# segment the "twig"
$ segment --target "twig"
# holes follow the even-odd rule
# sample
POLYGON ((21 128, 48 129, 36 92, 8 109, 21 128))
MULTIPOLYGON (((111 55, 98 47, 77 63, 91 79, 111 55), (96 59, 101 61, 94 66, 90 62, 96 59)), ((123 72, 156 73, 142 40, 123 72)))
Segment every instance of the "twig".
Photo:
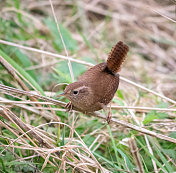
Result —
MULTIPOLYGON (((141 127, 139 127, 130 123, 125 122, 127 121, 118 120, 114 118, 113 119, 112 117, 111 122, 114 122, 115 123, 131 129, 133 129, 137 131, 148 135, 153 136, 157 138, 158 138, 171 142, 176 143, 176 139, 160 134, 146 129, 141 127)), ((106 116, 99 113, 93 113, 91 114, 87 114, 90 115, 106 120, 107 119, 106 116)))
POLYGON ((0 101, 0 103, 7 104, 39 104, 44 105, 42 104, 49 105, 55 105, 53 103, 49 102, 45 102, 33 101, 35 102, 31 101, 13 101, 10 100, 6 101, 0 101))
POLYGON ((165 96, 158 93, 143 86, 134 82, 127 79, 121 76, 120 75, 120 79, 135 86, 144 90, 155 95, 159 96, 159 97, 164 99, 171 103, 176 104, 176 101, 173 100, 165 96))
POLYGON ((148 6, 148 8, 152 10, 152 11, 156 13, 169 20, 175 23, 176 23, 176 20, 174 20, 171 18, 163 14, 160 14, 162 13, 158 11, 156 10, 155 10, 148 6))
POLYGON ((150 110, 161 111, 167 111, 171 112, 173 112, 171 111, 176 112, 176 109, 170 108, 160 108, 146 107, 131 106, 111 106, 111 108, 116 109, 135 109, 136 111, 139 110, 147 110, 152 111, 150 110))
MULTIPOLYGON (((155 155, 153 153, 152 147, 151 147, 147 137, 148 136, 144 135, 145 140, 149 151, 151 155, 155 155)), ((156 163, 154 159, 152 159, 152 162, 155 173, 158 173, 158 171, 156 163)))
MULTIPOLYGON (((43 106, 43 109, 39 110, 39 107, 36 107, 32 106, 32 107, 25 104, 12 104, 14 105, 21 108, 22 109, 24 109, 29 111, 33 113, 41 116, 48 120, 51 120, 52 119, 56 121, 57 119, 58 121, 58 116, 55 116, 55 114, 52 114, 52 113, 48 111, 50 108, 48 110, 43 111, 44 108, 43 106)), ((0 97, 1 102, 11 102, 11 101, 5 98, 0 97)), ((8 104, 9 103, 5 104, 8 105, 8 104)), ((45 102, 40 102, 43 103, 45 102)), ((52 102, 51 104, 53 104, 52 102)))
POLYGON ((0 40, 0 43, 7 45, 16 47, 27 50, 43 54, 51 56, 58 58, 59 58, 72 61, 72 62, 76 62, 82 64, 90 66, 94 66, 92 65, 94 64, 86 62, 81 60, 75 59, 71 57, 66 57, 66 56, 53 53, 47 51, 41 50, 34 48, 30 48, 32 47, 25 46, 18 44, 10 42, 4 40, 0 40))
MULTIPOLYGON (((153 110, 163 112, 176 112, 176 109, 170 108, 160 108, 146 107, 124 106, 114 106, 116 105, 110 107, 113 109, 135 109, 136 111, 141 110, 146 110, 151 111, 153 110)), ((24 101, 14 101, 8 100, 4 101, 0 101, 0 103, 7 104, 33 104, 48 105, 54 105, 58 104, 58 102, 54 102, 56 101, 55 99, 53 103, 52 101, 54 100, 50 101, 51 98, 47 97, 48 101, 49 102, 31 101, 30 100, 24 101)), ((4 88, 2 89, 1 83, 0 85, 0 89, 2 90, 9 91, 9 89, 4 88)), ((54 110, 59 110, 61 109, 55 108, 52 109, 54 110)), ((32 90, 29 94, 33 94, 32 90)), ((38 97, 39 95, 36 94, 36 97, 38 97)), ((42 109, 43 107, 42 108, 38 107, 38 109, 42 109)), ((67 104, 63 102, 61 102, 64 104, 67 104)), ((42 100, 44 100, 43 98, 42 100)), ((51 109, 53 108, 49 108, 51 109)), ((40 96, 41 97, 41 94, 40 96)))
MULTIPOLYGON (((160 134, 146 129, 126 122, 121 120, 118 120, 114 118, 113 117, 110 121, 115 123, 126 127, 129 128, 133 129, 142 133, 147 134, 151 136, 153 136, 161 139, 175 143, 176 143, 176 139, 160 134)), ((0 90, 6 89, 4 90, 18 94, 21 94, 29 96, 32 96, 36 98, 51 102, 55 104, 57 104, 61 106, 65 106, 66 104, 66 103, 56 100, 52 98, 47 98, 49 97, 42 96, 38 94, 34 94, 30 92, 25 91, 17 89, 0 84, 0 90)), ((107 119, 106 116, 101 114, 97 112, 93 113, 87 113, 87 115, 89 115, 97 117, 105 120, 107 119)))
MULTIPOLYGON (((57 26, 58 31, 63 45, 64 47, 65 52, 67 57, 68 57, 68 51, 67 51, 65 43, 62 36, 58 22, 55 14, 54 8, 52 2, 52 0, 49 0, 51 7, 55 22, 57 26)), ((72 68, 71 63, 71 62, 68 58, 68 65, 70 73, 72 80, 73 83, 74 81, 74 77, 72 68)))
POLYGON ((48 101, 55 104, 59 104, 60 106, 64 106, 67 105, 63 102, 47 97, 37 94, 32 93, 29 91, 25 91, 11 87, 3 85, 4 84, 0 84, 0 90, 6 91, 12 93, 25 95, 35 97, 33 98, 41 99, 45 101, 48 101))
POLYGON ((143 173, 144 173, 144 170, 141 159, 140 158, 139 150, 137 146, 136 142, 133 136, 132 136, 129 141, 130 150, 132 154, 135 159, 136 165, 138 169, 138 172, 143 173))

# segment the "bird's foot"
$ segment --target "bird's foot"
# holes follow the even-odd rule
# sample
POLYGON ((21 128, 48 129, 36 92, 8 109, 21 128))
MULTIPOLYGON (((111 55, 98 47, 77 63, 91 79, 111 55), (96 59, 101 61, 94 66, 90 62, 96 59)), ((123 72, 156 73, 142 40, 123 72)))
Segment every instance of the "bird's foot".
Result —
POLYGON ((71 101, 69 102, 65 105, 66 111, 67 112, 71 112, 72 110, 72 105, 71 101))
POLYGON ((110 124, 112 116, 111 109, 111 102, 110 105, 108 115, 106 119, 107 123, 110 124))
POLYGON ((110 112, 109 110, 108 115, 106 119, 107 123, 110 124, 112 116, 111 111, 110 112))

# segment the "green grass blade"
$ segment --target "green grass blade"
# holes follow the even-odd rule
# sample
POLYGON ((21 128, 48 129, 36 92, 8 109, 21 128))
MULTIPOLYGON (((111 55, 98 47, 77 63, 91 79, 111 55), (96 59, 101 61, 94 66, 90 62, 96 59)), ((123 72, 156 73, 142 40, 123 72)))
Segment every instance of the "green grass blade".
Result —
POLYGON ((60 135, 60 125, 58 125, 57 136, 56 146, 60 146, 60 139, 59 141, 60 135))
MULTIPOLYGON (((151 156, 151 160, 152 158, 156 163, 159 168, 160 168, 166 173, 168 172, 158 160, 155 156, 150 153, 147 147, 142 144, 143 143, 139 141, 141 140, 139 140, 136 138, 135 138, 138 143, 146 153, 150 158, 151 156)), ((143 160, 144 160, 144 159, 143 158, 143 160)))
POLYGON ((95 152, 92 153, 98 158, 103 160, 104 162, 117 169, 122 169, 120 167, 116 165, 112 162, 101 155, 95 152))
POLYGON ((174 171, 168 161, 162 153, 159 148, 153 140, 152 138, 149 138, 151 143, 152 143, 152 145, 155 150, 164 164, 169 172, 174 172, 174 171))
POLYGON ((117 163, 121 163, 120 159, 118 155, 118 153, 116 147, 115 141, 113 137, 111 129, 109 125, 107 125, 107 129, 109 133, 112 143, 114 152, 115 152, 116 161, 117 163))
MULTIPOLYGON (((15 6, 19 11, 20 9, 20 0, 14 0, 15 6)), ((22 23, 22 17, 21 13, 17 12, 18 21, 21 23, 22 23)))
POLYGON ((44 95, 44 93, 42 89, 34 79, 21 67, 11 58, 1 50, 0 51, 0 55, 10 64, 23 76, 26 80, 28 80, 31 85, 42 94, 44 95))

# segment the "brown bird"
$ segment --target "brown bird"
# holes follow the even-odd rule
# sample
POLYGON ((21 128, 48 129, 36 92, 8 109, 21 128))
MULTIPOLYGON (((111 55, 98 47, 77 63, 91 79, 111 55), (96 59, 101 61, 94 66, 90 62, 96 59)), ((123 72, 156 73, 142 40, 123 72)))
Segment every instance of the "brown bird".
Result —
POLYGON ((119 41, 112 49, 108 57, 107 62, 101 63, 97 65, 96 65, 85 72, 78 80, 78 81, 70 84, 65 88, 64 93, 63 93, 59 95, 63 95, 71 101, 65 106, 69 110, 73 108, 80 111, 85 113, 88 112, 92 112, 97 111, 101 109, 104 109, 112 99, 118 87, 119 83, 119 75, 118 73, 123 62, 124 61, 129 49, 128 46, 121 41, 119 41))

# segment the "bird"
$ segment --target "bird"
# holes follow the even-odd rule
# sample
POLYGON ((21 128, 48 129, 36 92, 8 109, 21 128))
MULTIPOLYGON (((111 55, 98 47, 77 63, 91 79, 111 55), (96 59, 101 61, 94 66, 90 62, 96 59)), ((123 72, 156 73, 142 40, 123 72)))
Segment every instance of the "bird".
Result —
POLYGON ((110 103, 114 96, 118 88, 119 84, 119 72, 121 68, 121 66, 124 61, 129 50, 129 48, 126 44, 121 41, 119 41, 111 50, 108 56, 107 61, 96 65, 87 70, 84 74, 79 77, 77 81, 67 85, 63 93, 58 96, 65 96, 69 101, 67 105, 66 104, 66 109, 69 111, 73 109, 80 111, 84 113, 94 112, 102 109, 106 109, 107 105, 110 103))

